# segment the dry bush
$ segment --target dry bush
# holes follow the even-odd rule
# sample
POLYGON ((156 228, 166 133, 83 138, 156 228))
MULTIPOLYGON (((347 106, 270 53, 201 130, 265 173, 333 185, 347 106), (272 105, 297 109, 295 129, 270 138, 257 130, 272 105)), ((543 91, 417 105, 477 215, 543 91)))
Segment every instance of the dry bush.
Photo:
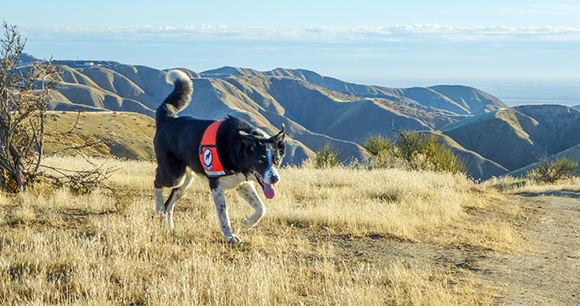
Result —
POLYGON ((546 157, 541 157, 539 163, 537 167, 531 170, 526 172, 526 177, 530 180, 534 182, 548 184, 553 184, 559 181, 570 179, 573 176, 573 172, 579 167, 578 163, 571 160, 572 159, 566 158, 550 159, 546 157))
POLYGON ((339 164, 340 160, 339 156, 340 156, 339 152, 335 151, 335 150, 330 144, 326 144, 321 150, 317 151, 314 160, 314 164, 316 168, 330 168, 335 167, 339 164))
POLYGON ((417 170, 437 171, 455 173, 465 173, 466 166, 464 162, 459 159, 448 146, 440 143, 439 135, 417 131, 398 131, 394 130, 395 138, 391 139, 380 135, 373 136, 367 139, 363 146, 371 156, 371 165, 374 167, 400 168, 402 167, 417 170))
MULTIPOLYGON (((86 193, 98 187, 103 187, 107 174, 99 169, 85 170, 75 173, 60 171, 59 176, 53 176, 49 175, 41 169, 46 135, 50 133, 46 129, 47 119, 50 115, 47 110, 51 97, 50 90, 60 81, 60 73, 55 65, 48 61, 35 61, 28 63, 22 60, 25 42, 21 37, 16 26, 10 26, 3 22, 4 38, 0 40, 0 190, 12 193, 18 193, 40 182, 46 183, 50 182, 57 187, 65 186, 79 193, 86 193)), ((91 146, 95 144, 87 135, 81 147, 91 146)), ((76 127, 76 122, 72 130, 76 127)))
MULTIPOLYGON (((501 200, 501 195, 482 192, 475 183, 460 175, 409 172, 395 169, 357 170, 341 167, 331 169, 287 168, 281 170, 283 178, 276 199, 265 202, 269 210, 258 228, 239 234, 245 241, 240 247, 232 248, 224 244, 207 184, 197 180, 176 206, 176 230, 171 231, 153 215, 154 197, 151 189, 156 165, 145 162, 110 160, 111 165, 120 168, 109 177, 117 189, 131 191, 130 202, 122 213, 117 210, 115 196, 97 189, 90 194, 76 195, 64 188, 44 190, 32 189, 15 196, 0 194, 1 211, 0 220, 0 303, 8 305, 72 304, 95 305, 111 304, 120 305, 329 305, 489 305, 495 294, 495 288, 470 275, 461 275, 426 265, 419 266, 404 264, 395 259, 375 262, 345 260, 332 242, 324 238, 335 233, 355 235, 378 234, 443 245, 470 245, 501 250, 513 248, 519 238, 510 224, 475 218, 465 212, 469 207, 484 210, 501 200)), ((232 191, 227 194, 233 226, 237 227, 251 212, 232 191)), ((52 157, 45 161, 55 168, 65 164, 74 170, 91 166, 84 158, 52 157)))
POLYGON ((3 22, 4 38, 0 39, 0 189, 15 193, 20 192, 32 184, 37 173, 42 156, 45 132, 46 112, 50 98, 49 89, 55 85, 58 78, 58 70, 49 62, 37 62, 23 66, 20 59, 24 49, 25 41, 21 37, 16 26, 10 26, 3 22))

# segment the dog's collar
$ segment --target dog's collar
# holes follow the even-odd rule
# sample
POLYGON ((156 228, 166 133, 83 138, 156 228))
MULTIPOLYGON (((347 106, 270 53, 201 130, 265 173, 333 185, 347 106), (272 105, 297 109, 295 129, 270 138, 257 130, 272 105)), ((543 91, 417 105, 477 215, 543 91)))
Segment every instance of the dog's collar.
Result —
POLYGON ((205 131, 201 143, 199 147, 199 157, 202 164, 205 172, 208 177, 219 177, 233 174, 229 171, 227 171, 223 168, 217 149, 216 141, 218 128, 226 120, 222 120, 212 123, 205 131))

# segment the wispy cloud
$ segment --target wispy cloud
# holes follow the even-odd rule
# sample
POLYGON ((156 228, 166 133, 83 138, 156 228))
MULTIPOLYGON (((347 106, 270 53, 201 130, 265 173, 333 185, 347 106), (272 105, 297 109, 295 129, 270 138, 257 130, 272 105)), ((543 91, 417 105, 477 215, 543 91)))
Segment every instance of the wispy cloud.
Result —
POLYGON ((459 42, 513 41, 520 42, 580 42, 580 28, 566 27, 526 27, 488 26, 464 27, 450 26, 435 24, 427 25, 400 25, 384 27, 359 26, 355 27, 284 27, 280 28, 262 27, 231 28, 223 25, 215 26, 210 25, 177 27, 163 26, 85 27, 63 25, 40 27, 22 27, 23 35, 33 38, 62 38, 62 35, 69 36, 88 36, 98 38, 141 40, 156 39, 171 39, 178 38, 186 40, 262 40, 335 43, 371 41, 378 42, 416 41, 459 42))

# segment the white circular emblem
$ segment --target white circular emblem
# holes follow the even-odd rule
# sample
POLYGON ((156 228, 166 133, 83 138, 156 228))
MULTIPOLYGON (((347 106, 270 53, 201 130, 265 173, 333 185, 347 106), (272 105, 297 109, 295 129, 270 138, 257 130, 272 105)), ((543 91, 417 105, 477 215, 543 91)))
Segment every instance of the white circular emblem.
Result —
POLYGON ((209 148, 205 149, 203 156, 204 164, 207 168, 211 167, 213 161, 213 157, 212 152, 209 148))

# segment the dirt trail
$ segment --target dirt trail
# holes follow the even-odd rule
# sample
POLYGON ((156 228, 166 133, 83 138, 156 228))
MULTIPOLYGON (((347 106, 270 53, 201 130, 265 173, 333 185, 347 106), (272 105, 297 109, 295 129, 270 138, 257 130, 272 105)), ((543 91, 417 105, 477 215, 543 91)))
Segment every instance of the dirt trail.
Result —
POLYGON ((504 301, 506 305, 580 305, 580 200, 575 198, 552 196, 535 196, 520 200, 522 208, 527 212, 528 220, 522 230, 531 244, 524 248, 531 254, 519 255, 507 254, 499 258, 489 258, 483 259, 479 262, 480 266, 493 272, 484 277, 501 285, 507 286, 504 301))
POLYGON ((491 284, 501 288, 496 301, 496 305, 580 305, 580 198, 535 195, 531 197, 513 196, 512 200, 517 201, 526 214, 527 219, 522 224, 521 231, 529 242, 522 254, 511 254, 476 248, 464 247, 447 247, 399 240, 381 236, 375 237, 356 238, 341 236, 331 236, 332 243, 344 260, 372 262, 380 265, 395 261, 407 262, 418 266, 426 264, 436 267, 442 267, 459 272, 467 270, 478 275, 491 284))

